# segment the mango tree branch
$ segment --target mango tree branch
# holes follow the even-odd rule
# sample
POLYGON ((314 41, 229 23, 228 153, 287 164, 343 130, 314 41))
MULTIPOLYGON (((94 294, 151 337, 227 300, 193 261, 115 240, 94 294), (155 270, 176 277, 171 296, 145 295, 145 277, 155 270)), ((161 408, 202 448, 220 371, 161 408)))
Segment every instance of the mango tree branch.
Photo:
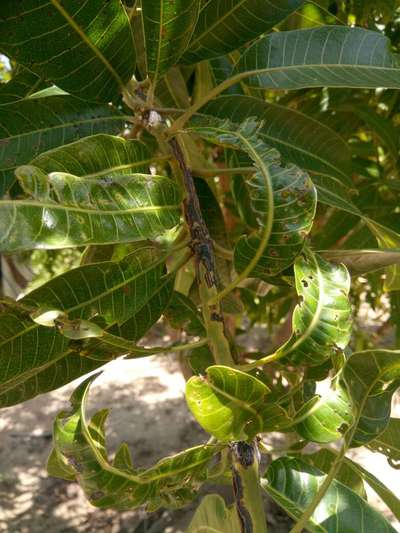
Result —
POLYGON ((200 296, 202 303, 204 319, 210 346, 216 363, 229 366, 234 366, 230 348, 225 332, 224 322, 219 303, 211 305, 207 302, 218 294, 216 264, 213 243, 207 227, 203 218, 191 171, 186 163, 183 151, 176 137, 169 140, 170 146, 183 174, 183 183, 186 194, 184 202, 184 212, 191 238, 190 246, 195 257, 196 265, 196 272, 200 296))

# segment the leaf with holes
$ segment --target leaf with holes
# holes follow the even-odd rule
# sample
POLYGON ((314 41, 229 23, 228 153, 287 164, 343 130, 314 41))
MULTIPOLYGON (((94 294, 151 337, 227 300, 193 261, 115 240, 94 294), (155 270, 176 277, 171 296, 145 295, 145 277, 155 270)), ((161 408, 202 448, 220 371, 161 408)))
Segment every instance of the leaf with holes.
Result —
POLYGON ((104 244, 130 242, 154 238, 179 224, 181 193, 173 181, 165 177, 139 174, 83 178, 66 173, 54 172, 47 175, 35 166, 24 166, 18 168, 16 172, 20 183, 29 198, 14 201, 10 200, 0 200, 0 250, 4 252, 12 252, 37 248, 54 249, 96 244, 104 244))
POLYGON ((394 418, 390 418, 389 422, 382 433, 372 441, 368 442, 367 447, 374 452, 378 452, 386 456, 390 465, 394 468, 399 469, 400 467, 400 419, 394 418))
POLYGON ((134 73, 135 63, 135 51, 128 17, 119 0, 93 0, 83 3, 78 0, 70 0, 66 2, 55 0, 48 2, 37 0, 28 0, 21 3, 13 0, 4 0, 2 4, 2 17, 0 21, 0 50, 7 55, 64 90, 85 99, 107 102, 115 98, 134 73))
MULTIPOLYGON (((85 413, 89 388, 97 375, 86 380, 76 389, 71 398, 71 412, 60 412, 54 424, 54 449, 59 464, 68 465, 68 476, 73 473, 92 505, 102 508, 131 509, 147 503, 148 509, 153 511, 160 507, 179 507, 194 498, 197 493, 197 487, 207 478, 207 468, 211 459, 221 448, 215 445, 201 445, 161 460, 154 466, 140 470, 133 468, 128 448, 124 445, 120 448, 113 463, 109 461, 105 444, 104 428, 109 410, 103 410, 96 413, 88 424, 85 413)), ((50 471, 59 475, 61 471, 53 466, 50 471)))
POLYGON ((302 301, 294 310, 292 322, 293 335, 278 351, 286 356, 295 364, 305 364, 315 366, 321 364, 332 356, 336 350, 345 348, 350 339, 352 325, 351 306, 349 298, 350 278, 348 271, 343 265, 332 265, 307 249, 302 256, 295 262, 295 274, 296 290, 302 301))

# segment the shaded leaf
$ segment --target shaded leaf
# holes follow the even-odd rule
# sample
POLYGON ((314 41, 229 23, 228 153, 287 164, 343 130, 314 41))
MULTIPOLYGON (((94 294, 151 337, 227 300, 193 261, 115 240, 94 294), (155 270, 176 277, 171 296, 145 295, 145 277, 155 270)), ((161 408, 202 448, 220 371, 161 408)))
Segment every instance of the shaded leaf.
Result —
POLYGON ((60 412, 56 419, 54 429, 54 449, 74 470, 75 477, 92 505, 103 508, 130 509, 141 505, 147 502, 149 509, 154 510, 161 506, 168 507, 177 507, 185 503, 196 495, 196 488, 207 476, 207 465, 220 448, 216 446, 201 445, 164 459, 148 469, 137 470, 131 467, 131 461, 125 448, 118 454, 116 464, 111 464, 108 459, 105 444, 104 426, 108 411, 104 410, 96 413, 88 425, 85 413, 88 393, 90 385, 97 376, 95 375, 83 382, 75 391, 71 398, 71 412, 60 412), (124 468, 118 468, 122 460, 124 468), (120 457, 123 452, 124 458, 120 457))
POLYGON ((240 0, 233 2, 229 0, 211 0, 204 5, 200 13, 199 18, 189 48, 182 58, 182 62, 193 63, 213 57, 217 57, 234 50, 269 30, 284 19, 303 4, 305 0, 280 0, 278 4, 274 2, 260 2, 256 0, 240 0))
POLYGON ((355 416, 356 426, 352 437, 351 446, 357 446, 364 445, 377 438, 386 428, 390 419, 392 396, 400 385, 400 352, 385 350, 369 350, 354 353, 350 356, 343 368, 342 378, 351 394, 355 416))
MULTIPOLYGON (((339 531, 349 533, 375 533, 379 531, 391 532, 395 533, 395 529, 387 522, 379 512, 375 510, 363 499, 350 489, 338 481, 334 480, 320 503, 314 512, 307 526, 307 530, 313 533, 333 533, 339 531)), ((274 461, 267 470, 265 483, 263 479, 262 486, 275 501, 294 519, 298 519, 313 499, 326 477, 324 473, 300 460, 286 457, 274 461)))
POLYGON ((318 176, 331 178, 333 192, 336 183, 350 184, 351 166, 351 154, 346 142, 330 128, 314 119, 296 110, 276 104, 266 102, 260 99, 248 96, 222 96, 207 104, 200 112, 229 120, 234 123, 240 123, 250 117, 256 117, 261 124, 258 134, 265 143, 277 149, 280 153, 283 160, 290 162, 315 175, 317 187, 319 183, 318 176))
POLYGON ((359 250, 324 250, 319 252, 326 260, 336 264, 340 264, 343 263, 347 268, 352 276, 356 276, 376 271, 389 266, 396 265, 400 265, 400 249, 381 249, 359 250))
MULTIPOLYGON (((59 310, 72 319, 76 318, 89 319, 97 315, 102 316, 108 325, 123 324, 140 311, 146 316, 144 307, 151 299, 160 297, 161 278, 164 272, 164 258, 152 247, 143 245, 132 254, 127 256, 120 262, 105 262, 79 267, 57 277, 30 293, 18 303, 33 310, 59 310)), ((42 326, 32 321, 28 315, 15 308, 0 314, 0 397, 2 405, 7 405, 55 388, 96 367, 99 363, 81 361, 76 353, 71 358, 63 360, 70 353, 74 352, 68 340, 53 327, 42 326)))
POLYGON ((27 99, 8 105, 0 107, 0 197, 4 194, 15 180, 14 171, 17 166, 28 163, 39 154, 43 152, 84 137, 101 132, 105 133, 116 134, 124 128, 125 122, 124 116, 111 106, 87 103, 70 96, 50 96, 37 99, 27 99))
POLYGON ((112 100, 130 79, 135 69, 135 53, 129 19, 119 0, 93 0, 83 3, 78 0, 70 0, 66 3, 59 0, 53 0, 46 2, 39 0, 27 0, 22 3, 11 0, 4 0, 2 4, 2 18, 0 22, 0 50, 8 56, 15 59, 21 64, 26 66, 45 79, 49 79, 56 85, 70 93, 89 100, 100 100, 104 102, 112 100))
POLYGON ((0 84, 0 106, 10 104, 22 99, 30 96, 34 93, 45 87, 46 85, 40 77, 26 68, 24 67, 19 67, 11 79, 8 83, 0 84))
POLYGON ((306 236, 311 229, 316 206, 316 191, 308 175, 293 165, 282 167, 280 163, 279 154, 274 150, 267 147, 258 135, 258 125, 254 120, 248 119, 239 126, 226 121, 210 120, 208 126, 198 126, 191 129, 203 137, 223 145, 243 150, 250 156, 255 166, 255 174, 247 182, 249 189, 252 208, 256 215, 260 228, 248 237, 243 237, 236 245, 234 255, 235 268, 240 272, 246 268, 250 259, 256 256, 261 248, 261 244, 268 237, 267 243, 258 263, 250 275, 260 277, 275 275, 284 270, 293 263, 296 257, 302 250, 306 236), (269 235, 265 235, 268 227, 269 235))
POLYGON ((184 52, 190 40, 197 21, 200 4, 200 0, 146 0, 142 6, 142 15, 146 46, 147 66, 148 73, 154 81, 164 74, 168 69, 176 64, 184 52))
POLYGON ((235 507, 228 508, 225 503, 222 497, 216 494, 212 494, 204 497, 197 509, 187 530, 187 533, 232 533, 240 530, 240 525, 235 507))
POLYGON ((86 178, 82 178, 65 173, 53 172, 48 175, 34 166, 24 166, 18 168, 16 172, 21 185, 30 198, 15 201, 9 200, 0 201, 0 251, 12 252, 36 248, 54 249, 86 245, 131 242, 156 237, 177 225, 180 219, 181 194, 174 182, 170 178, 140 174, 86 178))
POLYGON ((298 89, 312 87, 329 87, 400 88, 400 64, 397 56, 391 52, 389 39, 378 32, 366 30, 358 27, 334 26, 324 26, 311 29, 277 32, 257 41, 243 53, 234 70, 234 74, 240 74, 247 78, 245 83, 252 87, 261 87, 275 89, 298 89))

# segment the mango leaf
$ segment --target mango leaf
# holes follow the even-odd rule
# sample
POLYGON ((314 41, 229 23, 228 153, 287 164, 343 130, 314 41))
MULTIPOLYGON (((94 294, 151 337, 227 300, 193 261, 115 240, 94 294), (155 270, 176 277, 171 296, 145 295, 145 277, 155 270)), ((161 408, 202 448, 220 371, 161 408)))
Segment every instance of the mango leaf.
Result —
POLYGON ((136 173, 147 173, 152 160, 149 148, 139 140, 127 140, 114 136, 102 134, 97 134, 46 152, 34 158, 30 163, 46 173, 63 172, 87 179, 91 179, 103 176, 118 176, 136 173))
MULTIPOLYGON (((143 245, 118 263, 109 261, 79 267, 57 277, 30 293, 17 303, 36 312, 45 313, 54 310, 64 313, 71 319, 77 318, 90 319, 97 315, 101 316, 107 325, 122 324, 139 312, 154 297, 159 298, 158 287, 163 285, 162 278, 164 271, 164 257, 152 247, 143 245)), ((0 398, 6 403, 25 394, 25 383, 27 389, 35 391, 63 378, 58 375, 68 364, 68 360, 61 362, 72 349, 68 340, 53 327, 42 326, 32 320, 28 314, 15 308, 0 315, 0 398), (11 396, 2 396, 9 391, 11 396), (38 377, 38 383, 33 382, 38 377), (59 365, 54 367, 59 360, 59 365)), ((71 367, 71 372, 76 372, 76 361, 71 367)))
MULTIPOLYGON (((306 529, 312 533, 333 533, 337 532, 360 533, 374 533, 378 531, 395 533, 395 529, 387 522, 379 512, 374 509, 362 498, 350 489, 338 481, 334 480, 309 521, 306 529)), ((322 471, 309 465, 305 462, 294 458, 285 457, 274 461, 267 470, 265 479, 262 480, 262 486, 275 501, 294 519, 298 519, 313 499, 327 476, 322 471)))
POLYGON ((286 424, 288 419, 285 411, 277 405, 268 402, 268 395, 270 391, 267 386, 256 377, 235 369, 218 365, 208 367, 205 377, 195 376, 188 381, 186 387, 186 398, 189 408, 201 426, 223 443, 235 440, 250 440, 259 432, 276 429, 282 424, 286 424))
POLYGON ((195 63, 202 60, 220 56, 236 49, 269 30, 284 19, 303 4, 305 0, 280 0, 279 6, 273 3, 266 4, 257 0, 239 0, 235 2, 228 0, 211 0, 205 4, 200 13, 196 28, 188 49, 181 60, 186 63, 195 63))
POLYGON ((351 154, 347 143, 330 128, 318 121, 296 110, 276 104, 268 103, 260 99, 248 96, 232 95, 219 97, 202 108, 201 113, 229 120, 234 123, 240 123, 250 117, 256 117, 261 124, 258 134, 265 143, 275 148, 280 152, 282 159, 296 165, 315 176, 317 188, 320 181, 323 186, 322 178, 329 178, 332 182, 332 193, 334 193, 336 184, 350 184, 351 168, 351 154))
POLYGON ((114 99, 134 73, 135 63, 135 53, 129 20, 125 11, 119 0, 92 0, 83 4, 78 0, 72 0, 67 3, 56 0, 48 2, 37 0, 29 0, 23 3, 17 3, 12 0, 4 0, 2 4, 2 18, 0 22, 0 50, 8 56, 15 59, 21 64, 26 66, 45 79, 51 80, 54 84, 72 94, 88 100, 98 100, 106 102, 114 99))
MULTIPOLYGON (((375 236, 381 249, 388 249, 394 252, 400 249, 400 234, 387 227, 372 220, 368 219, 366 221, 368 227, 375 236)), ((389 266, 386 270, 386 275, 384 288, 389 291, 395 291, 400 290, 400 267, 393 263, 393 266, 389 266)))
POLYGON ((374 491, 378 495, 391 511, 398 520, 400 520, 400 501, 393 493, 389 488, 384 485, 381 481, 368 471, 358 464, 351 460, 346 458, 344 464, 344 466, 353 468, 353 472, 358 474, 374 491))
POLYGON ((351 401, 345 389, 339 386, 334 389, 331 389, 319 399, 318 403, 313 403, 309 414, 307 414, 307 404, 297 413, 296 418, 301 417, 304 411, 305 417, 295 428, 298 434, 303 438, 309 441, 320 443, 327 443, 336 441, 343 437, 344 432, 350 427, 353 421, 352 408, 351 401))
POLYGON ((248 182, 252 207, 257 217, 260 228, 248 237, 242 237, 235 247, 234 260, 236 270, 240 272, 246 268, 250 259, 257 254, 265 237, 266 227, 270 230, 267 244, 264 248, 260 259, 250 275, 260 277, 275 275, 290 266, 303 248, 305 237, 311 229, 316 207, 316 191, 308 175, 293 165, 282 167, 280 163, 279 154, 274 150, 267 147, 258 135, 258 125, 254 120, 248 119, 239 126, 226 121, 214 126, 212 119, 208 127, 197 126, 192 129, 201 136, 221 144, 246 151, 254 163, 256 172, 248 182))
POLYGON ((0 107, 0 198, 5 193, 15 180, 14 171, 17 166, 28 163, 35 157, 43 152, 96 133, 105 133, 116 134, 124 128, 125 122, 124 116, 114 108, 108 105, 102 105, 87 103, 73 97, 60 95, 44 97, 39 99, 27 99, 0 107))
POLYGON ((303 299, 295 308, 293 315, 292 324, 293 332, 292 337, 277 351, 286 354, 294 364, 307 364, 313 366, 321 364, 332 356, 336 350, 345 348, 350 340, 352 323, 351 314, 351 304, 348 296, 350 288, 350 277, 345 265, 332 265, 307 249, 302 256, 295 262, 295 280, 297 294, 303 299))
POLYGON ((19 66, 12 78, 9 82, 0 84, 0 106, 2 106, 13 103, 30 96, 34 93, 44 88, 46 84, 40 77, 26 68, 21 66, 19 66))
POLYGON ((240 531, 241 527, 239 521, 237 512, 235 507, 227 507, 223 498, 216 494, 211 494, 204 497, 197 509, 191 522, 187 530, 187 533, 231 533, 240 531))
POLYGON ((390 40, 378 32, 366 30, 358 27, 351 28, 344 26, 323 26, 310 29, 280 32, 274 33, 257 41, 244 52, 234 69, 233 74, 240 74, 249 86, 276 89, 298 89, 312 87, 325 87, 400 88, 400 63, 397 55, 391 53, 390 40))
POLYGON ((147 67, 147 71, 154 82, 165 73, 171 67, 176 64, 187 47, 192 35, 197 21, 200 4, 200 0, 148 0, 142 4, 142 13, 146 47, 147 67))
POLYGON ((188 297, 175 290, 165 314, 166 317, 174 329, 183 329, 190 335, 203 336, 206 331, 202 317, 195 305, 188 297))
POLYGON ((323 256, 323 258, 330 262, 337 264, 343 263, 347 268, 352 276, 357 276, 379 270, 393 265, 400 266, 400 249, 372 249, 356 250, 320 250, 318 253, 323 256))
POLYGON ((386 456, 390 465, 394 468, 399 469, 400 467, 400 419, 394 418, 390 418, 389 422, 383 432, 376 438, 368 443, 367 446, 372 451, 381 453, 386 456))
MULTIPOLYGON (((85 412, 89 388, 97 375, 86 380, 76 389, 71 398, 71 412, 62 412, 57 416, 54 427, 54 447, 59 460, 73 468, 75 477, 92 505, 103 508, 130 509, 147 503, 149 509, 154 510, 160 507, 177 507, 186 503, 196 495, 199 484, 206 479, 208 463, 221 448, 214 445, 201 445, 164 459, 148 469, 134 469, 126 445, 117 454, 114 464, 109 463, 105 446, 104 428, 108 410, 98 411, 87 424, 85 412)), ((53 473, 57 473, 53 467, 53 473)))
MULTIPOLYGON (((367 495, 365 489, 362 472, 355 469, 356 464, 346 457, 345 457, 335 477, 335 479, 356 493, 363 499, 367 500, 367 495)), ((300 460, 305 462, 327 474, 337 456, 334 452, 326 448, 314 453, 301 455, 300 460)))
POLYGON ((53 249, 96 244, 106 244, 138 241, 158 236, 179 224, 181 195, 174 182, 170 178, 139 174, 82 178, 66 173, 54 172, 47 175, 35 166, 24 166, 18 168, 16 172, 22 187, 30 198, 15 201, 9 200, 0 201, 0 250, 4 252, 12 252, 37 248, 53 249))
POLYGON ((343 368, 342 379, 351 394, 355 416, 355 428, 352 434, 351 446, 357 446, 365 445, 378 437, 386 428, 390 420, 392 396, 400 385, 400 352, 385 350, 367 350, 369 351, 357 352, 352 354, 343 368))

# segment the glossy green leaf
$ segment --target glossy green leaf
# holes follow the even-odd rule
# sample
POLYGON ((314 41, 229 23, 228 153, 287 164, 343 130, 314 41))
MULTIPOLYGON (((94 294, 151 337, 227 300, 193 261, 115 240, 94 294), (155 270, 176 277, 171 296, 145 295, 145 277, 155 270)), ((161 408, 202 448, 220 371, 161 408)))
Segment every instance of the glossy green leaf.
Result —
POLYGON ((70 96, 50 96, 37 99, 27 99, 8 105, 0 107, 0 198, 15 180, 14 172, 16 167, 23 164, 27 164, 35 157, 43 152, 97 133, 103 133, 116 134, 124 129, 125 121, 124 116, 116 109, 108 105, 100 105, 87 103, 70 96))
POLYGON ((2 18, 0 22, 0 50, 11 58, 17 59, 19 63, 26 66, 45 79, 51 80, 54 84, 72 94, 88 100, 99 100, 105 102, 112 100, 130 79, 135 69, 135 53, 129 20, 125 11, 119 0, 93 0, 83 3, 78 0, 70 0, 66 3, 59 0, 51 0, 47 2, 40 0, 27 0, 22 3, 11 0, 4 0, 2 4, 2 18))
POLYGON ((394 468, 399 469, 400 467, 400 419, 394 418, 390 418, 389 422, 382 433, 372 441, 368 442, 367 447, 373 451, 381 453, 386 456, 390 465, 394 468))
POLYGON ((235 507, 228 508, 221 496, 215 494, 211 494, 204 497, 197 509, 186 533, 232 533, 240 531, 241 527, 238 518, 237 512, 235 507))
POLYGON ((318 402, 313 403, 307 414, 307 404, 297 413, 296 417, 300 417, 304 414, 305 418, 296 426, 297 433, 303 438, 309 441, 320 443, 327 443, 336 441, 343 437, 344 432, 350 427, 353 421, 352 407, 351 400, 344 389, 339 386, 335 389, 331 389, 320 398, 318 402))
MULTIPOLYGON (((317 507, 307 525, 307 530, 313 533, 334 533, 338 532, 355 533, 367 533, 386 532, 395 533, 395 529, 387 522, 381 514, 370 506, 366 501, 340 482, 334 480, 320 503, 317 507)), ((274 461, 267 470, 266 479, 262 481, 262 486, 275 501, 294 519, 298 519, 313 499, 326 478, 326 474, 302 461, 297 459, 286 457, 274 461)))
POLYGON ((245 51, 234 69, 234 74, 241 74, 249 86, 276 89, 298 89, 312 87, 327 87, 400 88, 400 63, 397 56, 391 53, 389 39, 378 32, 366 30, 358 27, 351 28, 344 26, 324 26, 311 29, 277 32, 257 41, 245 51))
MULTIPOLYGON (((29 309, 46 311, 57 310, 72 318, 90 319, 97 315, 101 316, 108 325, 120 324, 123 332, 125 322, 138 313, 147 314, 145 307, 154 298, 161 298, 162 278, 164 271, 164 258, 152 247, 143 245, 119 262, 104 262, 79 267, 57 277, 25 296, 18 303, 29 309)), ((6 405, 54 388, 87 371, 95 368, 98 364, 79 360, 75 350, 70 345, 69 340, 58 332, 56 328, 42 326, 32 320, 27 313, 15 308, 0 314, 0 404, 6 405), (68 354, 76 353, 71 359, 65 359, 68 354)), ((118 333, 111 329, 111 333, 118 333)))
POLYGON ((16 72, 8 83, 0 84, 0 106, 8 105, 22 99, 30 96, 41 89, 43 89, 46 85, 40 77, 26 68, 24 67, 19 67, 16 72))
POLYGON ((179 224, 180 216, 181 192, 170 178, 139 174, 82 178, 67 173, 53 172, 47 175, 35 166, 22 166, 16 171, 20 184, 29 197, 21 200, 0 200, 0 251, 12 252, 37 248, 54 249, 86 245, 130 242, 154 238, 179 224))
POLYGON ((206 376, 194 376, 188 382, 186 388, 186 400, 191 411, 201 426, 219 440, 225 442, 236 440, 250 440, 259 432, 276 429, 280 424, 285 425, 288 420, 285 411, 278 406, 268 402, 268 395, 270 391, 265 384, 253 376, 232 368, 221 366, 212 366, 207 369, 206 376))
POLYGON ((349 298, 350 282, 350 277, 345 265, 332 265, 308 250, 295 263, 295 276, 296 290, 301 300, 294 310, 292 322, 293 333, 291 338, 278 351, 287 355, 293 363, 300 364, 319 365, 331 357, 337 350, 344 349, 350 340, 352 324, 351 307, 349 298))
MULTIPOLYGON (((344 459, 335 477, 335 479, 356 493, 363 499, 367 500, 367 496, 361 471, 354 468, 357 465, 347 458, 344 459)), ((311 454, 304 454, 299 457, 300 460, 305 462, 327 474, 328 474, 333 463, 337 456, 337 454, 328 448, 325 448, 311 454)))
POLYGON ((150 164, 152 160, 149 148, 139 140, 128 140, 110 135, 98 134, 46 152, 33 159, 31 164, 47 173, 58 172, 68 173, 86 180, 104 176, 118 176, 136 173, 148 173, 150 164))
POLYGON ((234 95, 230 96, 221 96, 208 104, 200 112, 228 120, 237 124, 251 117, 256 118, 261 124, 258 134, 265 143, 277 149, 280 153, 284 161, 290 162, 315 175, 317 187, 323 177, 332 179, 332 190, 336 184, 344 183, 350 184, 351 166, 351 154, 346 142, 330 128, 318 121, 294 109, 266 102, 260 99, 248 96, 234 95))
POLYGON ((342 379, 350 391, 353 403, 353 407, 356 417, 356 427, 352 435, 351 446, 358 446, 364 445, 377 438, 386 428, 390 419, 392 398, 394 393, 400 385, 400 352, 385 350, 370 350, 366 351, 353 353, 347 361, 343 369, 342 379))
POLYGON ((154 82, 171 67, 177 63, 187 47, 192 35, 197 21, 200 4, 200 0, 148 0, 142 3, 142 15, 146 46, 147 66, 148 73, 154 82))
POLYGON ((85 413, 89 388, 96 375, 82 383, 75 391, 71 398, 71 412, 60 412, 55 422, 54 431, 54 447, 59 457, 73 468, 75 477, 92 505, 103 508, 130 509, 147 503, 149 509, 154 510, 160 507, 177 507, 186 503, 197 494, 196 488, 207 476, 207 465, 220 448, 214 445, 201 445, 164 459, 150 468, 138 470, 133 468, 127 448, 120 449, 116 460, 112 465, 108 459, 105 444, 104 426, 108 414, 107 410, 100 411, 94 415, 88 424, 85 413))
POLYGON ((240 272, 246 268, 251 258, 255 256, 263 240, 266 226, 270 225, 269 239, 260 259, 250 275, 259 277, 275 275, 290 266, 303 248, 305 238, 311 229, 316 207, 316 191, 308 175, 293 165, 281 166, 279 155, 275 150, 268 148, 258 135, 258 124, 249 118, 239 126, 226 121, 214 126, 212 119, 208 127, 195 126, 194 131, 203 137, 223 145, 243 150, 250 156, 255 166, 255 174, 247 182, 250 194, 252 208, 256 215, 260 228, 248 237, 244 236, 235 247, 234 260, 236 270, 240 272))
POLYGON ((188 50, 183 57, 183 62, 194 63, 202 60, 220 56, 236 49, 269 30, 284 19, 303 4, 305 0, 274 0, 267 3, 256 0, 211 0, 205 4, 200 13, 198 22, 188 50))

